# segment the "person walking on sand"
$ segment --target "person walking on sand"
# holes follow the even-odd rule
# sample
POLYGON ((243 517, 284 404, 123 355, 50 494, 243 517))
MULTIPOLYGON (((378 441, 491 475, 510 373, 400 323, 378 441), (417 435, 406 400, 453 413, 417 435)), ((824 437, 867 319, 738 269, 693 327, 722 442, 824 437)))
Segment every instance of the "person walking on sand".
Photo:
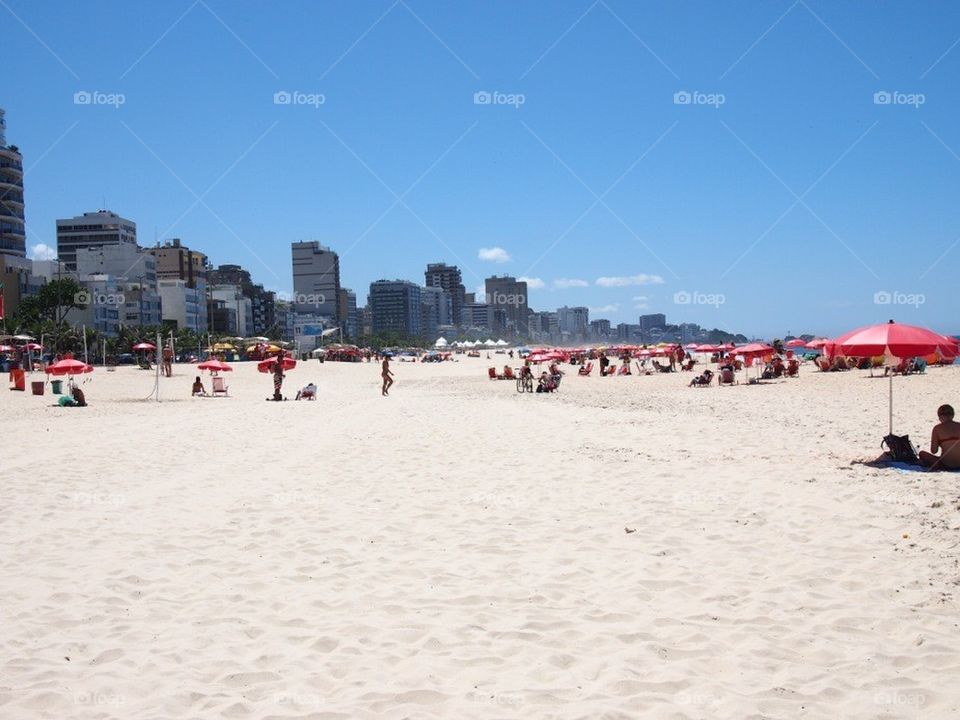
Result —
POLYGON ((283 362, 285 354, 282 352, 277 355, 273 371, 274 394, 273 399, 275 401, 281 401, 283 398, 281 394, 281 389, 284 376, 283 369, 283 362))
POLYGON ((169 343, 164 346, 162 353, 162 362, 163 372, 166 377, 172 377, 173 349, 169 343))
POLYGON ((382 390, 382 395, 387 397, 389 389, 395 381, 392 378, 393 374, 389 367, 390 357, 385 355, 382 364, 382 373, 381 373, 383 381, 382 390))

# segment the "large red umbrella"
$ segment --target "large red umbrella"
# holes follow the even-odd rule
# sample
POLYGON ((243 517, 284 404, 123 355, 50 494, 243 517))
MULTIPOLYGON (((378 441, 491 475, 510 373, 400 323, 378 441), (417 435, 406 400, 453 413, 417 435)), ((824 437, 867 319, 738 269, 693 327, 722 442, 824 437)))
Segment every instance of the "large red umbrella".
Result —
POLYGON ((132 346, 132 349, 139 351, 155 350, 156 346, 150 343, 146 342, 142 342, 132 346))
POLYGON ((738 355, 742 355, 745 357, 752 357, 767 354, 771 354, 774 352, 774 348, 768 345, 761 343, 750 343, 745 345, 730 349, 731 353, 738 355))
POLYGON ((214 358, 211 358, 197 365, 197 368, 203 370, 208 370, 212 372, 230 372, 234 369, 229 365, 214 358))
POLYGON ((785 343, 785 346, 791 348, 803 347, 806 345, 805 341, 799 338, 795 338, 785 343))
MULTIPOLYGON (((902 359, 928 355, 938 351, 949 351, 957 345, 951 345, 948 338, 925 328, 897 323, 891 320, 887 323, 857 329, 840 336, 833 341, 834 353, 850 357, 873 357, 882 355, 902 359)), ((893 373, 890 373, 889 396, 889 431, 893 434, 893 373)))
POLYGON ((950 348, 951 344, 945 336, 921 327, 895 323, 891 320, 887 323, 856 329, 838 337, 834 341, 838 353, 850 357, 872 357, 880 355, 891 356, 902 359, 931 354, 943 348, 950 348))
MULTIPOLYGON (((257 368, 259 372, 264 373, 274 372, 272 371, 277 361, 277 357, 275 356, 258 363, 257 368)), ((290 357, 283 357, 283 370, 289 370, 296 367, 296 360, 290 357)))
POLYGON ((815 349, 819 350, 832 341, 827 338, 818 338, 811 341, 805 345, 806 348, 811 349, 815 349))
POLYGON ((64 375, 69 375, 93 372, 94 368, 88 364, 72 358, 60 360, 60 361, 51 365, 46 368, 46 373, 57 376, 64 375))

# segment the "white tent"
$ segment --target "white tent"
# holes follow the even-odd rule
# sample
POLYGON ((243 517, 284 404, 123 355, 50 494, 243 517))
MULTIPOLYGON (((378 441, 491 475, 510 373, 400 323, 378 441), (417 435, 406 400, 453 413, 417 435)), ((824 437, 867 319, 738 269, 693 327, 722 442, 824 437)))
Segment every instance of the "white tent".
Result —
POLYGON ((448 343, 446 339, 442 337, 439 337, 435 343, 435 347, 447 347, 448 343))
POLYGON ((500 347, 504 347, 508 345, 508 343, 501 338, 497 340, 495 344, 500 347))
POLYGON ((496 346, 496 344, 493 340, 488 338, 483 344, 488 347, 492 347, 496 346))

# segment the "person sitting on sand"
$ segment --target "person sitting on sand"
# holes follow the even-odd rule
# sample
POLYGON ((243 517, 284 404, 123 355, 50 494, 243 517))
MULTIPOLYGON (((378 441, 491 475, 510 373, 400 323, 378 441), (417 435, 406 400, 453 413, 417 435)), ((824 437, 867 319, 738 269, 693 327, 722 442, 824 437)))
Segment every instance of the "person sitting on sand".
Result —
POLYGON ((85 395, 81 389, 71 382, 69 390, 69 394, 61 396, 58 401, 58 404, 62 407, 86 407, 85 395))
POLYGON ((196 376, 194 382, 192 386, 192 396, 206 396, 207 394, 205 389, 202 383, 200 376, 196 376))
POLYGON ((694 387, 709 386, 712 380, 713 374, 711 370, 707 369, 700 375, 692 379, 688 387, 694 387))
POLYGON ((930 452, 920 451, 919 456, 920 462, 925 466, 932 468, 952 470, 960 469, 960 424, 954 420, 955 413, 953 407, 945 404, 939 407, 937 411, 939 422, 932 430, 930 452))
POLYGON ((298 391, 295 400, 316 400, 316 388, 315 384, 311 382, 298 391))

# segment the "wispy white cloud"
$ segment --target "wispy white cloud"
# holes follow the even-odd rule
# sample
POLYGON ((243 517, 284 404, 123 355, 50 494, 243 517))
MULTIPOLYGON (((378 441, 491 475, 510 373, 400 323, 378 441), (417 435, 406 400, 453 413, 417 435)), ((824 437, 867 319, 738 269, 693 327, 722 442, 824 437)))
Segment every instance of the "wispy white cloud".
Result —
POLYGON ((649 308, 647 296, 635 296, 631 299, 633 300, 635 309, 640 310, 644 310, 649 308))
POLYGON ((619 303, 613 303, 598 307, 590 307, 589 310, 591 315, 597 314, 617 312, 619 309, 619 303))
POLYGON ((34 260, 52 260, 57 258, 57 253, 56 249, 43 243, 39 243, 30 247, 29 253, 29 257, 34 260))
POLYGON ((538 278, 520 277, 517 281, 526 282, 529 289, 541 289, 545 287, 545 283, 542 279, 538 278))
POLYGON ((478 259, 485 261, 497 263, 505 263, 511 260, 509 253, 501 247, 497 246, 489 248, 480 248, 478 254, 478 259))
POLYGON ((596 285, 602 287, 622 287, 642 285, 649 285, 664 284, 663 278, 658 275, 641 273, 633 276, 622 276, 600 277, 596 279, 596 285))
POLYGON ((580 279, 559 278, 553 281, 554 288, 563 289, 579 287, 588 287, 590 282, 580 279))

